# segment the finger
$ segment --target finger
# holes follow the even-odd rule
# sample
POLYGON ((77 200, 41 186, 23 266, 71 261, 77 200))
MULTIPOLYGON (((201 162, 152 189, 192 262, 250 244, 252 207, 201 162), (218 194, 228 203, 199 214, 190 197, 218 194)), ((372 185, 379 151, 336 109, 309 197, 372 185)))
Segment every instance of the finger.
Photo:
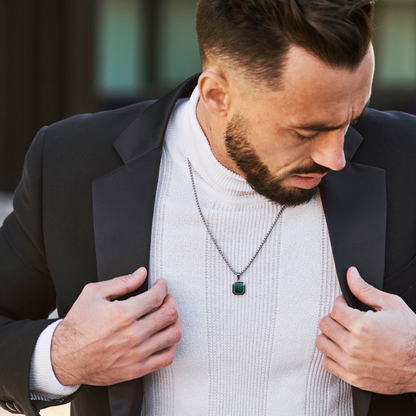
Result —
POLYGON ((135 319, 139 319, 150 313, 152 311, 160 307, 164 302, 167 295, 168 289, 166 281, 162 278, 157 281, 154 286, 145 292, 141 294, 132 297, 128 299, 120 302, 130 311, 130 313, 135 319))
POLYGON ((315 344, 318 350, 322 352, 324 356, 322 364, 325 369, 338 377, 351 384, 363 370, 363 363, 352 358, 345 353, 339 346, 322 334, 320 334, 316 339, 315 344))
POLYGON ((166 328, 175 323, 179 319, 179 315, 178 310, 176 299, 172 296, 168 294, 165 299, 163 303, 158 310, 151 314, 144 316, 135 324, 136 330, 140 335, 140 343, 147 339, 166 328))
MULTIPOLYGON (((139 378, 172 364, 179 344, 175 344, 175 345, 151 355, 144 359, 138 358, 135 364, 129 366, 127 371, 123 376, 122 381, 130 380, 139 378)), ((104 385, 103 383, 98 385, 104 385)))
POLYGON ((353 308, 349 307, 344 297, 341 295, 335 299, 333 307, 330 315, 332 319, 345 328, 350 332, 354 329, 357 322, 363 316, 364 312, 358 310, 353 308))
POLYGON ((96 283, 99 293, 101 297, 108 300, 112 300, 125 295, 132 292, 141 286, 144 282, 147 276, 147 272, 145 268, 141 267, 131 274, 119 277, 106 281, 96 283))
POLYGON ((350 384, 354 385, 354 378, 352 374, 350 373, 336 361, 329 357, 330 356, 325 356, 323 359, 322 364, 323 368, 327 371, 339 378, 350 384))
POLYGON ((145 356, 147 357, 153 354, 169 348, 174 345, 179 343, 182 337, 182 327, 180 319, 173 324, 162 330, 158 332, 152 336, 141 345, 142 350, 145 356))
POLYGON ((315 341, 315 345, 318 350, 326 356, 330 357, 333 360, 340 363, 344 356, 342 349, 334 342, 323 334, 320 334, 315 341))
POLYGON ((322 352, 324 355, 322 363, 324 369, 330 372, 345 381, 350 380, 352 375, 346 368, 348 365, 347 363, 351 361, 338 345, 321 333, 316 339, 315 344, 318 350, 322 352))
POLYGON ((347 272, 347 282, 352 293, 362 302, 378 311, 396 309, 402 306, 402 304, 397 296, 392 295, 377 289, 370 285, 362 279, 358 271, 355 267, 351 267, 347 272))
POLYGON ((328 315, 321 320, 319 327, 322 333, 327 337, 340 346, 346 345, 349 341, 350 336, 350 332, 342 325, 341 325, 330 316, 332 315, 328 315))
POLYGON ((155 371, 170 365, 174 362, 174 358, 178 348, 178 344, 176 344, 164 350, 151 355, 145 360, 141 364, 144 370, 144 374, 148 374, 155 371))

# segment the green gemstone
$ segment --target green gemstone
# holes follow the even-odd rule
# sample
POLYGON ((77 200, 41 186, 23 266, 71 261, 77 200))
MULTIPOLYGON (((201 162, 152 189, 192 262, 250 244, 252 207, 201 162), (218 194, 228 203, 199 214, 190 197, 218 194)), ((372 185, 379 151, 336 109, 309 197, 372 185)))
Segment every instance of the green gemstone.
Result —
POLYGON ((243 295, 245 292, 245 286, 243 282, 237 282, 233 284, 233 293, 236 295, 243 295))

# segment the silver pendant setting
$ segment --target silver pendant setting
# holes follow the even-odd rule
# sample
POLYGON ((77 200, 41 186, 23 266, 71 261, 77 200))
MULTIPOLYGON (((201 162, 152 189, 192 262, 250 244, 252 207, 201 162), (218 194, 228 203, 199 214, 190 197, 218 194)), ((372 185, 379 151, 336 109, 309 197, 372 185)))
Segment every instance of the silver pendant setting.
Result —
POLYGON ((232 290, 234 295, 244 295, 245 293, 245 286, 244 282, 236 281, 232 286, 232 290))

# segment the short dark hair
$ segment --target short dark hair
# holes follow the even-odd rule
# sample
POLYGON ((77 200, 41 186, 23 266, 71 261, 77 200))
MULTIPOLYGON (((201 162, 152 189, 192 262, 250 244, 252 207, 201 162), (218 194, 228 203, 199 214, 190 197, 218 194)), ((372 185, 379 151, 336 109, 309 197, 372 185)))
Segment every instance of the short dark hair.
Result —
POLYGON ((331 67, 356 70, 367 53, 372 38, 373 30, 374 0, 199 0, 197 14, 197 32, 201 58, 203 67, 213 60, 244 71, 246 75, 256 80, 263 81, 271 88, 278 86, 280 77, 284 69, 285 59, 291 46, 301 47, 331 67))

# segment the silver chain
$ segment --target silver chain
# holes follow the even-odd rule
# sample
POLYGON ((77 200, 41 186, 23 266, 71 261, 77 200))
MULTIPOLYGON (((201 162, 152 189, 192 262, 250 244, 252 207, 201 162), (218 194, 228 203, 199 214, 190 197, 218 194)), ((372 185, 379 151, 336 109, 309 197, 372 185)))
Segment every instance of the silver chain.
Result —
POLYGON ((218 251, 221 256, 229 268, 237 277, 238 282, 240 278, 250 266, 258 254, 268 238, 274 228, 285 208, 286 207, 282 207, 279 211, 272 225, 258 248, 249 262, 244 269, 240 273, 236 272, 232 266, 231 266, 221 250, 209 228, 205 219, 202 212, 197 194, 191 163, 190 163, 189 159, 187 160, 191 179, 194 195, 197 206, 200 216, 211 239, 218 251))

